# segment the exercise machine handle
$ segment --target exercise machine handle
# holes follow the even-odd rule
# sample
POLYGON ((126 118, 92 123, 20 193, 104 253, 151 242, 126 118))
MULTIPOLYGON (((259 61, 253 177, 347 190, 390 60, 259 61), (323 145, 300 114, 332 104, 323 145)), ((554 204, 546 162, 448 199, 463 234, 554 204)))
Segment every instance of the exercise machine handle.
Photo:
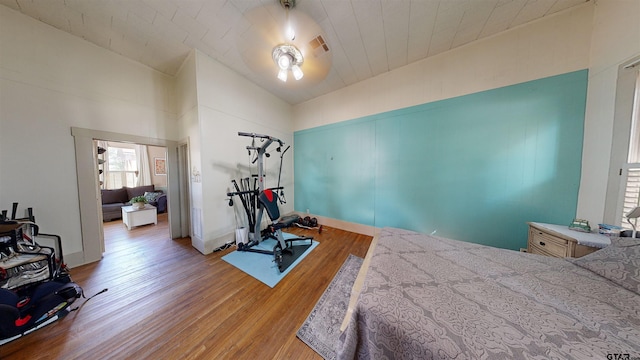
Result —
MULTIPOLYGON (((247 191, 243 191, 229 192, 228 191, 227 196, 231 197, 232 196, 248 194, 257 194, 258 192, 258 190, 245 190, 247 191)), ((274 191, 277 190, 281 190, 285 188, 283 187, 272 187, 274 188, 269 188, 265 190, 270 190, 274 191)))
MULTIPOLYGON (((279 146, 284 146, 284 142, 281 140, 277 138, 267 135, 254 133, 242 132, 238 132, 238 136, 242 136, 254 138, 258 138, 270 140, 272 142, 277 142, 281 145, 279 146)), ((252 150, 256 150, 259 148, 257 147, 251 146, 249 147, 248 145, 247 149, 252 150)))
POLYGON ((271 136, 260 134, 244 132, 238 132, 238 135, 241 136, 251 137, 266 138, 271 138, 271 136))
POLYGON ((257 190, 247 190, 245 191, 241 191, 231 192, 227 193, 227 196, 231 196, 249 194, 257 194, 257 190))

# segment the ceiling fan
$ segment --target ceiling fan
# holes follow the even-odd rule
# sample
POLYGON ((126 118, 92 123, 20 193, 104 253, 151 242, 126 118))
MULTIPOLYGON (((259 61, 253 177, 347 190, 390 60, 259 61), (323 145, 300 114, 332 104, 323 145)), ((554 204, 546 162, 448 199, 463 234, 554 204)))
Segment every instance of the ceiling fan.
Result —
POLYGON ((273 0, 277 3, 252 8, 243 15, 249 25, 246 31, 242 32, 238 38, 238 46, 243 60, 248 67, 257 74, 269 81, 279 81, 285 86, 295 88, 316 84, 323 80, 330 70, 332 58, 330 49, 326 41, 326 34, 322 29, 310 16, 295 8, 296 0, 273 0))

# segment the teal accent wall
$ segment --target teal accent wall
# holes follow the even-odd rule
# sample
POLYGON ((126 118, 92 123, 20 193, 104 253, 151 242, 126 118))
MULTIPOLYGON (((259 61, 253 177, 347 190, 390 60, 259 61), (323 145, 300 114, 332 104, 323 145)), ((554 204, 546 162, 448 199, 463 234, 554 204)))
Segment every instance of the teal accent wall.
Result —
POLYGON ((427 233, 436 231, 436 235, 510 249, 526 248, 528 221, 567 224, 575 217, 580 177, 588 70, 574 72, 514 85, 295 132, 294 141, 295 210, 356 223, 378 227, 392 226, 427 233))

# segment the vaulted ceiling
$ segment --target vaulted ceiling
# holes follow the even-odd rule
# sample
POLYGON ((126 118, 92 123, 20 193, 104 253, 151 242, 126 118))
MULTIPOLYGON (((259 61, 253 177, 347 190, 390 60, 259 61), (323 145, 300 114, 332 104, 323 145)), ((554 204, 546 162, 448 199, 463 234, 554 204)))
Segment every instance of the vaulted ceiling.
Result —
POLYGON ((33 18, 170 75, 175 75, 192 48, 197 49, 237 72, 290 104, 296 104, 420 60, 584 3, 590 0, 297 0, 292 12, 303 12, 319 25, 324 34, 331 58, 331 67, 322 81, 306 86, 295 86, 294 79, 284 83, 276 78, 277 71, 275 63, 271 74, 258 73, 247 64, 246 51, 248 35, 256 20, 247 17, 256 7, 277 5, 279 10, 284 11, 277 0, 0 0, 0 4, 7 6, 33 18))

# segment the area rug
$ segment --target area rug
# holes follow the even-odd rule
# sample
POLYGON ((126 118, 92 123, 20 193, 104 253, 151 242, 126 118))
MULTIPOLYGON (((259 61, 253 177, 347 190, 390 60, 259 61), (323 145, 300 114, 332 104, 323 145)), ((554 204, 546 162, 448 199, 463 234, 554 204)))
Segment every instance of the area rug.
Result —
POLYGON ((362 258, 350 254, 331 282, 296 335, 300 339, 325 359, 336 359, 336 353, 335 349, 337 344, 340 333, 340 326, 346 314, 351 294, 351 290, 361 266, 363 262, 362 258))
MULTIPOLYGON (((280 272, 272 255, 250 252, 236 250, 222 257, 222 259, 272 288, 281 280, 319 244, 317 241, 313 240, 311 246, 297 259, 286 269, 282 272, 280 272)), ((264 250, 272 251, 276 243, 276 239, 266 239, 261 242, 252 248, 264 250)), ((294 234, 282 233, 286 239, 295 238, 294 234)), ((309 244, 309 240, 304 241, 294 241, 292 245, 297 245, 305 243, 309 244)))

